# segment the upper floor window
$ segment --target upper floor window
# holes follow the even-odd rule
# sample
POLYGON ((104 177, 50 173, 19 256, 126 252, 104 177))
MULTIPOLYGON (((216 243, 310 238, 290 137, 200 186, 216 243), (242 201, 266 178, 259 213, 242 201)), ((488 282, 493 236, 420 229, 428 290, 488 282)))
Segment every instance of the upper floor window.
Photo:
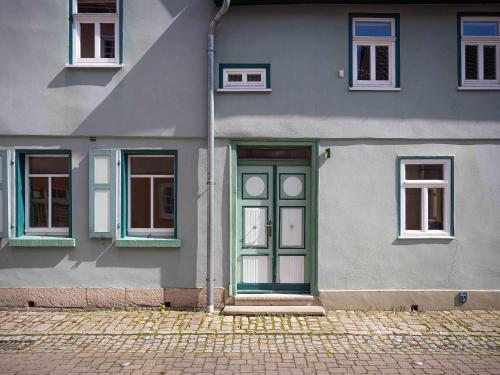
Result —
POLYGON ((70 56, 70 64, 77 65, 99 66, 116 65, 119 63, 120 48, 119 33, 119 2, 122 0, 72 0, 72 41, 72 50, 70 56))
POLYGON ((500 17, 460 17, 461 43, 461 87, 494 88, 500 88, 500 79, 499 75, 500 65, 500 17))
POLYGON ((399 37, 399 24, 397 16, 387 17, 381 15, 376 17, 358 16, 351 16, 352 53, 351 58, 352 62, 350 82, 351 88, 370 89, 394 89, 399 87, 397 80, 397 59, 398 55, 397 46, 397 41, 399 37))

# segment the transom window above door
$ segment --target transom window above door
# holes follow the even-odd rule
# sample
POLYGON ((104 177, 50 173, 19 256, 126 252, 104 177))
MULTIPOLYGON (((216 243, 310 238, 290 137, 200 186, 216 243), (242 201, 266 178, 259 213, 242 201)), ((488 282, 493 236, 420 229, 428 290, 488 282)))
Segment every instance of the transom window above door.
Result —
POLYGON ((128 218, 128 234, 142 236, 174 236, 175 222, 175 155, 140 155, 134 154, 127 157, 128 176, 127 183, 128 202, 127 206, 128 218))
POLYGON ((454 235, 453 230, 453 181, 452 177, 453 167, 453 157, 421 158, 408 158, 400 157, 400 233, 400 238, 444 237, 448 238, 454 235))
POLYGON ((72 0, 71 27, 72 35, 71 39, 72 45, 72 50, 70 54, 70 65, 83 66, 118 66, 120 50, 119 9, 120 0, 72 0))
POLYGON ((391 16, 387 15, 368 16, 356 15, 351 15, 350 29, 350 35, 352 35, 351 62, 352 63, 351 70, 350 85, 352 89, 380 90, 387 89, 395 89, 399 87, 399 82, 397 82, 399 53, 398 49, 399 31, 399 17, 396 15, 391 16))
POLYGON ((500 89, 500 17, 460 17, 461 43, 460 57, 461 67, 461 86, 464 88, 495 88, 500 89))

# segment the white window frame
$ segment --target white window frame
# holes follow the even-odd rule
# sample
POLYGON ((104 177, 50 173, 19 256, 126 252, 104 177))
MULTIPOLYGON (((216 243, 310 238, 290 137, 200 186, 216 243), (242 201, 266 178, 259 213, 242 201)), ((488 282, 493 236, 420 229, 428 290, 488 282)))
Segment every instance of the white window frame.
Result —
POLYGON ((395 26, 395 18, 381 18, 359 17, 352 18, 352 33, 353 37, 352 44, 352 76, 353 87, 358 88, 396 88, 396 54, 395 47, 396 43, 395 26), (390 22, 391 26, 391 36, 356 36, 356 22, 390 22), (375 46, 388 46, 389 70, 389 80, 376 80, 376 59, 375 46), (358 55, 357 46, 370 46, 370 80, 358 80, 358 55))
POLYGON ((496 36, 464 36, 464 22, 498 22, 500 31, 500 17, 471 17, 463 16, 460 21, 461 37, 461 85, 465 88, 469 87, 484 88, 496 88, 500 89, 500 35, 496 36), (478 79, 474 80, 466 79, 466 62, 465 47, 469 45, 478 46, 478 79), (484 46, 488 46, 491 45, 496 45, 496 79, 492 80, 484 80, 484 46))
MULTIPOLYGON (((69 173, 65 174, 57 174, 53 173, 47 174, 34 174, 30 173, 30 159, 40 157, 63 157, 69 159, 69 155, 55 154, 26 154, 25 157, 25 214, 25 226, 24 230, 25 234, 40 235, 69 235, 69 227, 52 227, 52 177, 69 177, 69 173), (29 181, 30 177, 39 177, 48 178, 48 227, 30 227, 30 209, 31 208, 30 199, 31 186, 29 181)), ((70 215, 70 209, 67 214, 70 215)), ((68 189, 71 185, 69 183, 68 189)))
POLYGON ((452 164, 450 159, 406 159, 402 158, 400 161, 400 238, 453 238, 451 232, 451 171, 452 164), (444 188, 443 199, 443 230, 428 230, 428 188, 444 188), (406 188, 417 188, 421 189, 421 230, 406 230, 406 188), (406 165, 412 164, 438 164, 443 166, 443 180, 406 180, 406 165))
POLYGON ((267 73, 265 68, 223 68, 223 85, 222 89, 226 90, 237 91, 263 91, 267 90, 267 73), (263 79, 259 82, 248 82, 247 77, 251 74, 260 74, 263 79), (242 74, 242 82, 235 82, 229 81, 228 76, 232 74, 242 74))
POLYGON ((119 65, 120 38, 119 35, 119 0, 116 0, 117 13, 78 13, 77 4, 77 0, 72 0, 74 12, 72 16, 73 20, 72 24, 73 28, 72 32, 73 38, 73 65, 92 66, 108 66, 119 65), (110 23, 114 24, 114 34, 115 38, 114 45, 115 49, 114 58, 100 58, 101 48, 100 23, 110 23), (81 34, 81 23, 94 23, 94 58, 80 58, 81 34))
MULTIPOLYGON (((154 228, 154 186, 153 182, 154 178, 164 178, 169 177, 173 178, 174 190, 175 188, 175 170, 174 174, 136 175, 132 175, 131 170, 131 158, 149 158, 153 157, 170 158, 174 159, 174 166, 175 164, 175 155, 161 155, 153 154, 149 155, 143 154, 132 154, 127 156, 127 235, 131 235, 152 237, 169 236, 173 236, 175 233, 175 227, 170 228, 154 228), (150 178, 150 194, 151 198, 150 205, 150 228, 131 228, 131 178, 150 178)), ((159 208, 160 216, 162 213, 162 207, 159 208)), ((174 225, 175 226, 175 217, 174 219, 174 225)))

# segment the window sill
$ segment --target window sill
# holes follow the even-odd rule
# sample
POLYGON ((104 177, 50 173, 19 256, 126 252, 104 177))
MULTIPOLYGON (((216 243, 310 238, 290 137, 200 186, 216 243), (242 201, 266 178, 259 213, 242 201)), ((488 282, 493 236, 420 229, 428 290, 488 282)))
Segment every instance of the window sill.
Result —
POLYGON ((33 235, 26 235, 15 238, 9 239, 9 246, 14 247, 76 247, 76 239, 73 238, 61 237, 35 236, 33 235))
POLYGON ((272 92, 272 89, 267 88, 253 89, 243 88, 239 89, 233 88, 221 88, 217 89, 218 94, 219 93, 226 93, 230 92, 235 93, 239 92, 240 93, 246 93, 263 92, 267 93, 268 92, 272 92))
POLYGON ((401 91, 401 88, 391 87, 385 87, 379 86, 369 87, 357 86, 355 87, 349 87, 349 91, 393 91, 397 92, 401 91))
POLYGON ((121 69, 124 65, 125 64, 111 63, 103 63, 99 64, 97 63, 93 64, 85 63, 76 63, 72 64, 66 64, 65 67, 68 68, 72 69, 87 68, 92 68, 96 69, 107 68, 121 69))
POLYGON ((431 235, 425 236, 427 235, 417 236, 413 236, 409 235, 407 236, 398 236, 397 239, 400 240, 430 240, 428 239, 437 240, 451 240, 455 239, 455 236, 445 236, 447 235, 439 236, 435 236, 431 235))
POLYGON ((496 86, 461 86, 457 87, 457 90, 460 91, 500 91, 500 85, 496 86))
POLYGON ((115 242, 115 246, 119 248, 181 248, 181 240, 176 238, 156 238, 134 237, 124 237, 126 238, 117 239, 115 242))

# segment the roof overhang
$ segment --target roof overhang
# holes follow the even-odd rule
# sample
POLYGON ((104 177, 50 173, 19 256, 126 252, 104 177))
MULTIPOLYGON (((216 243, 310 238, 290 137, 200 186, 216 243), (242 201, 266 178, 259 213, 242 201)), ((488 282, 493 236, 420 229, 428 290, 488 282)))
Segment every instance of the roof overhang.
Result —
MULTIPOLYGON (((439 1, 425 0, 407 0, 409 1, 401 0, 231 0, 231 5, 262 5, 285 4, 373 4, 428 4, 426 5, 435 4, 473 4, 477 5, 492 4, 500 4, 500 0, 443 0, 439 1)), ((222 4, 223 0, 213 0, 218 7, 222 4)))

